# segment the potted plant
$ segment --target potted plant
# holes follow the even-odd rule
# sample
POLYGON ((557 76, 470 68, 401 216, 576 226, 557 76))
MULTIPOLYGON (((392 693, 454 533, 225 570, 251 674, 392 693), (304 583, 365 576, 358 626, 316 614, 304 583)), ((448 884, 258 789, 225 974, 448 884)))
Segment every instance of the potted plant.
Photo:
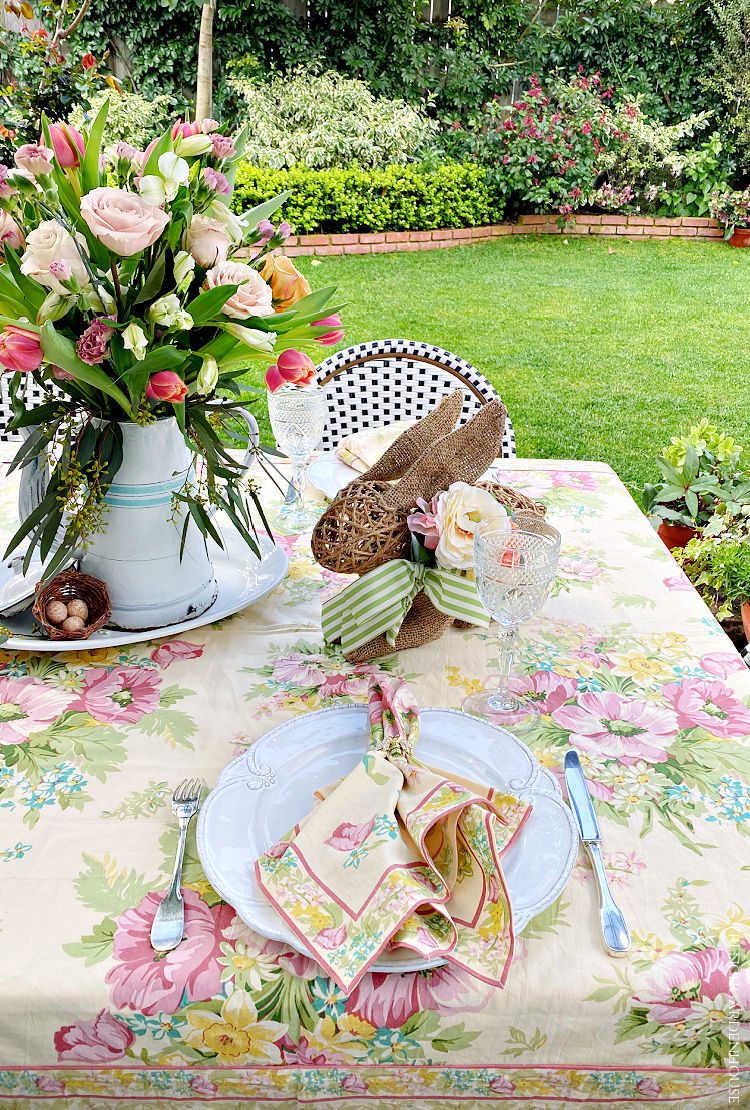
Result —
POLYGON ((726 228, 724 237, 733 247, 744 248, 750 246, 750 187, 742 191, 713 192, 710 209, 711 215, 726 228))
POLYGON ((672 437, 670 445, 664 448, 656 463, 663 477, 659 484, 645 484, 643 490, 643 506, 663 541, 670 550, 683 547, 712 517, 719 503, 741 504, 750 498, 750 474, 741 469, 740 462, 743 449, 705 418, 691 427, 687 436, 672 437))
POLYGON ((252 359, 269 368, 282 352, 291 353, 312 373, 314 365, 308 354, 327 341, 331 325, 317 323, 331 311, 332 287, 315 293, 287 258, 274 257, 287 231, 267 219, 289 195, 282 194, 239 217, 230 208, 234 170, 244 148, 245 132, 224 136, 216 120, 176 124, 141 152, 125 143, 101 150, 107 102, 87 132, 43 120, 43 140, 15 151, 16 169, 0 165, 0 370, 9 373, 15 427, 27 435, 11 466, 25 467, 44 455, 34 497, 24 499, 25 517, 7 552, 26 542, 25 568, 37 551, 48 580, 76 552, 83 571, 106 582, 112 604, 112 624, 130 629, 159 627, 199 614, 212 604, 216 588, 206 538, 224 546, 215 512, 259 555, 255 520, 263 518, 255 487, 227 446, 246 401, 238 381, 252 359), (46 394, 42 406, 27 403, 27 386, 33 381, 46 394))
POLYGON ((733 521, 726 527, 711 522, 703 535, 694 538, 675 556, 719 621, 724 623, 726 631, 733 637, 738 615, 742 622, 745 640, 750 640, 750 518, 746 515, 733 521))

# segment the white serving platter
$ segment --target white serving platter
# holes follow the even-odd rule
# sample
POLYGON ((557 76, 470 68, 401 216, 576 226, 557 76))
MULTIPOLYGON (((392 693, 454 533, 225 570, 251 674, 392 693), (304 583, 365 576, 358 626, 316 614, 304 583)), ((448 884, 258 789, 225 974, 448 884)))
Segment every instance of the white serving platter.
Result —
MULTIPOLYGON (((215 622, 238 612, 265 597, 285 578, 288 568, 288 558, 283 549, 264 536, 259 537, 261 556, 260 560, 236 537, 224 535, 226 551, 209 540, 209 550, 213 563, 218 590, 216 599, 209 609, 200 615, 176 624, 143 631, 131 631, 103 628, 85 640, 52 640, 39 633, 32 633, 34 619, 30 609, 15 616, 2 618, 1 623, 12 633, 0 650, 9 649, 36 652, 60 652, 83 651, 122 646, 177 635, 215 622)), ((0 564, 0 593, 13 572, 9 560, 0 564)))

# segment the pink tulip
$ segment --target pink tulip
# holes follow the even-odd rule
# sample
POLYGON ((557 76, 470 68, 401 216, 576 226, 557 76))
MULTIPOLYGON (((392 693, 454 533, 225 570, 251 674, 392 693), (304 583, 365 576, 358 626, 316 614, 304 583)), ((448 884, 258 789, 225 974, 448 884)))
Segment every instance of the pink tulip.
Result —
POLYGON ((313 327, 327 326, 333 329, 325 334, 317 337, 316 341, 324 345, 335 345, 343 339, 345 333, 341 326, 342 322, 339 315, 332 315, 313 323, 313 327))
POLYGON ((174 140, 180 137, 186 138, 194 135, 201 134, 201 127, 198 123, 178 120, 172 125, 172 139, 174 140))
MULTIPOLYGON (((58 164, 64 169, 79 167, 85 151, 83 135, 69 124, 58 122, 49 126, 50 137, 58 164)), ((44 136, 40 140, 40 146, 44 141, 44 136)))
POLYGON ((309 356, 295 349, 290 349, 282 352, 278 357, 277 363, 268 369, 265 377, 266 385, 270 392, 274 392, 284 384, 289 383, 300 385, 307 385, 314 381, 315 367, 309 356))
POLYGON ((157 401, 167 401, 174 404, 183 401, 188 391, 187 386, 177 373, 170 371, 160 371, 151 376, 146 388, 146 396, 157 401))
POLYGON ((14 326, 7 326, 4 331, 0 332, 0 364, 9 371, 26 373, 38 369, 43 360, 43 354, 38 335, 14 326))

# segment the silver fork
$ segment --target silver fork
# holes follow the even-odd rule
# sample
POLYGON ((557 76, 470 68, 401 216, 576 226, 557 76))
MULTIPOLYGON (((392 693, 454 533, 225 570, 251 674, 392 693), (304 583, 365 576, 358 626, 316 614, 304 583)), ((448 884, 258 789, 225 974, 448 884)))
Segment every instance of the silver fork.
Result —
POLYGON ((158 952, 167 952, 178 946, 183 939, 184 923, 184 904, 180 889, 182 868, 187 832, 190 821, 198 810, 203 782, 199 778, 181 782, 173 793, 172 812, 178 819, 180 827, 180 836, 171 884, 154 917, 151 929, 150 937, 152 948, 158 952))

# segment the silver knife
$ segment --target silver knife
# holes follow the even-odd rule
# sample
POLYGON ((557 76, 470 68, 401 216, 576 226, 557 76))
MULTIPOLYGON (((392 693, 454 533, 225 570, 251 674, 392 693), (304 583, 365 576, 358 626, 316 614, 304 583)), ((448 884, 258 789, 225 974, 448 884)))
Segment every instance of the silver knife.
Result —
POLYGON ((605 948, 612 957, 626 956, 631 947, 630 933, 622 913, 612 897, 601 856, 601 835, 579 759, 576 751, 568 751, 565 757, 564 770, 568 796, 579 830, 582 842, 588 853, 598 885, 601 926, 605 948))

